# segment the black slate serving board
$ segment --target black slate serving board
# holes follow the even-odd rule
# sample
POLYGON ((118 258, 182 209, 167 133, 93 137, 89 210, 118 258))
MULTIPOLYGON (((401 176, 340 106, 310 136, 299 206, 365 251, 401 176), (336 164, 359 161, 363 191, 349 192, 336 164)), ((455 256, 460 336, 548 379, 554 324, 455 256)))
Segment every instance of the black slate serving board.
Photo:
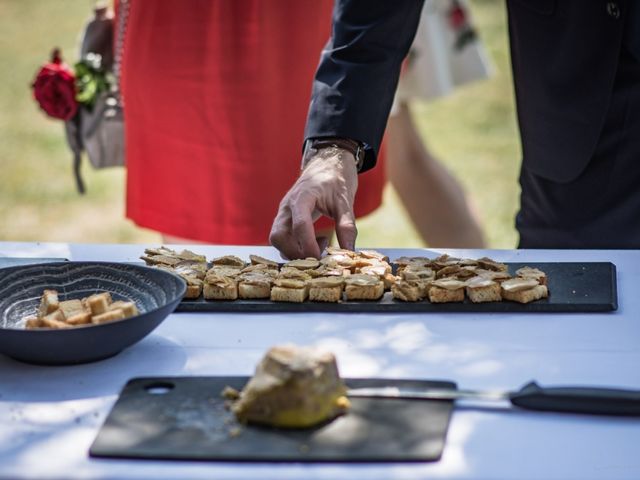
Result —
POLYGON ((207 301, 202 298, 194 300, 183 300, 175 310, 179 312, 262 312, 266 313, 289 312, 349 312, 372 313, 423 312, 603 312, 617 310, 617 298, 616 266, 609 262, 550 263, 508 263, 509 270, 512 274, 523 265, 538 268, 547 274, 550 294, 548 298, 525 304, 507 301, 475 304, 467 300, 461 303, 433 304, 427 301, 415 302, 405 302, 394 300, 388 291, 380 301, 345 301, 338 303, 305 302, 297 303, 273 302, 264 300, 207 301))
MULTIPOLYGON (((352 407, 348 413, 328 423, 312 429, 288 430, 239 425, 231 412, 226 409, 220 391, 228 385, 241 390, 249 377, 159 377, 131 379, 125 386, 90 449, 90 456, 141 459, 278 462, 423 462, 440 460, 453 406, 453 401, 381 399, 352 399, 352 407), (166 393, 151 393, 160 390, 166 393), (232 433, 239 428, 239 434, 232 433)), ((348 387, 396 386, 415 389, 438 388, 456 388, 455 383, 439 381, 363 379, 345 379, 348 387)))

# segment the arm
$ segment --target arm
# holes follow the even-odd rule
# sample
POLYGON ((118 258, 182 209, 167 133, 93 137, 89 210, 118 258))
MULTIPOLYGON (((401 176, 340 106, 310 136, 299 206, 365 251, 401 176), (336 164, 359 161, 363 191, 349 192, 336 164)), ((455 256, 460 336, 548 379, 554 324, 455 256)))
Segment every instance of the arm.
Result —
POLYGON ((354 139, 367 145, 363 170, 373 168, 397 86, 401 65, 412 43, 419 21, 423 2, 419 0, 338 0, 334 8, 332 36, 321 55, 320 64, 313 83, 312 98, 305 133, 305 138, 334 137, 354 139))
MULTIPOLYGON (((366 151, 362 171, 373 167, 396 89, 401 64, 409 49, 419 21, 423 0, 337 0, 334 10, 332 36, 322 55, 314 83, 310 108, 305 134, 306 138, 348 138, 364 144, 366 151)), ((271 231, 270 240, 287 258, 320 257, 321 251, 314 234, 313 222, 323 214, 335 220, 338 241, 343 248, 354 249, 357 234, 353 209, 353 203, 357 186, 356 160, 351 152, 341 148, 328 148, 312 152, 299 178, 283 199, 271 231)))

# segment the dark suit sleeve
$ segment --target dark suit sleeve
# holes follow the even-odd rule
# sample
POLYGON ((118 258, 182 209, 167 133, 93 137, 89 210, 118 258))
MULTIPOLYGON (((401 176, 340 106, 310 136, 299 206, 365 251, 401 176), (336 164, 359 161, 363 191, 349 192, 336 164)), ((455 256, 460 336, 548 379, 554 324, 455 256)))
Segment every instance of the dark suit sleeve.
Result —
POLYGON ((410 47, 418 26, 423 0, 336 0, 333 15, 332 35, 322 54, 313 84, 312 97, 304 138, 336 137, 353 139, 364 143, 367 147, 363 171, 374 167, 396 89, 401 65, 410 47))

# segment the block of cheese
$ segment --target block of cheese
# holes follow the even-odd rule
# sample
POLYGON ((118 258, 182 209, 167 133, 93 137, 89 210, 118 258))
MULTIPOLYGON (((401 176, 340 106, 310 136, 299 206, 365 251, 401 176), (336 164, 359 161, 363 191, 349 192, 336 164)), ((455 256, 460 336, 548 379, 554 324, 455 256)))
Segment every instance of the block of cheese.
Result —
POLYGON ((313 348, 290 345, 274 346, 268 351, 257 367, 254 375, 242 390, 238 399, 232 406, 232 410, 240 422, 253 423, 283 428, 308 428, 330 420, 346 412, 349 406, 349 402, 345 395, 346 388, 339 375, 336 361, 333 354, 313 348))

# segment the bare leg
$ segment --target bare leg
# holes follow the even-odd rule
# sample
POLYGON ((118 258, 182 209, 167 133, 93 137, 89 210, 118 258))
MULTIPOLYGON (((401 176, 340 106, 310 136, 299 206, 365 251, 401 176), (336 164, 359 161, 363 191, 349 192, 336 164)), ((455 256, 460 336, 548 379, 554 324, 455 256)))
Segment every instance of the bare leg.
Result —
POLYGON ((469 206, 464 191, 461 186, 448 170, 429 153, 415 128, 407 105, 403 104, 396 115, 390 116, 387 129, 387 175, 404 205, 411 219, 425 242, 432 247, 467 248, 481 248, 485 245, 482 231, 469 206))

